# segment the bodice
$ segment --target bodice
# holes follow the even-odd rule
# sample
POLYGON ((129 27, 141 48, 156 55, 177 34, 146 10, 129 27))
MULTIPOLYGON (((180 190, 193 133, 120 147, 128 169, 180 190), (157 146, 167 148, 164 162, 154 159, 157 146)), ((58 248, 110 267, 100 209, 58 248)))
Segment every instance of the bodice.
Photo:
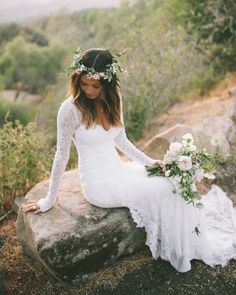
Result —
POLYGON ((123 115, 121 111, 121 121, 123 125, 122 127, 113 127, 111 126, 109 130, 105 130, 102 126, 97 124, 87 130, 82 123, 82 114, 74 103, 72 96, 69 96, 61 105, 58 111, 57 118, 57 149, 54 158, 52 167, 48 193, 46 198, 42 198, 37 202, 42 212, 46 211, 52 207, 56 200, 62 176, 70 155, 71 142, 73 141, 76 147, 78 153, 80 174, 83 179, 86 177, 91 177, 98 166, 104 173, 110 173, 116 169, 116 165, 119 166, 121 160, 116 149, 117 148, 131 159, 145 165, 152 165, 156 160, 149 157, 141 151, 127 138, 124 125, 123 115), (111 167, 110 163, 114 164, 111 167))

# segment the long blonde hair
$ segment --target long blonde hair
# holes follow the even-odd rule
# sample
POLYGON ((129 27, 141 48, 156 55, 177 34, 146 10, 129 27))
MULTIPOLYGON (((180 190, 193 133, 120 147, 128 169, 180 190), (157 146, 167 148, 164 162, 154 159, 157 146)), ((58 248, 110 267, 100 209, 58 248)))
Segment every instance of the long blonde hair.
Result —
MULTIPOLYGON (((107 119, 111 126, 119 127, 123 126, 121 121, 122 103, 122 99, 119 90, 119 81, 118 77, 114 73, 111 83, 101 77, 100 80, 103 86, 103 94, 101 98, 102 106, 107 119)), ((87 97, 80 87, 80 78, 87 73, 83 71, 79 74, 74 71, 71 75, 71 78, 69 86, 69 94, 72 95, 75 104, 82 114, 82 123, 88 128, 92 126, 96 122, 97 116, 96 111, 95 104, 92 100, 87 98, 87 97)), ((106 67, 106 65, 112 63, 112 57, 111 53, 107 50, 95 48, 93 49, 88 49, 83 55, 83 64, 87 67, 92 67, 98 72, 102 72, 106 67)))

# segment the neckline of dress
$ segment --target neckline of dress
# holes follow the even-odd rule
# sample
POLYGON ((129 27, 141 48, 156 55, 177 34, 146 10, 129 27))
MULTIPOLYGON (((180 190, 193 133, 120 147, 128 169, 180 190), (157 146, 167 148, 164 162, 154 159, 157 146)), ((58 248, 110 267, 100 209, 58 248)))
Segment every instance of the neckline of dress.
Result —
MULTIPOLYGON (((97 126, 101 127, 104 131, 108 133, 111 129, 112 128, 110 124, 110 127, 107 131, 101 124, 95 123, 97 124, 93 123, 95 124, 95 128, 97 126)), ((73 100, 72 96, 69 96, 69 99, 72 104, 76 107, 73 101, 73 100)))
POLYGON ((111 125, 110 127, 107 131, 101 124, 95 124, 95 126, 98 126, 102 128, 105 132, 109 132, 111 129, 111 125))

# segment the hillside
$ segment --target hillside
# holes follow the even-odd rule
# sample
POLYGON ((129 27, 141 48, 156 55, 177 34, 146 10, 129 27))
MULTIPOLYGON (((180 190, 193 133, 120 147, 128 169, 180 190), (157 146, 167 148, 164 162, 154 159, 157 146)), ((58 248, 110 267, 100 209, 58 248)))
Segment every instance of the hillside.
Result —
POLYGON ((142 133, 141 137, 137 144, 141 147, 151 138, 157 134, 161 133, 166 130, 178 124, 182 124, 193 127, 201 121, 206 118, 212 116, 221 116, 230 117, 232 116, 233 106, 235 102, 235 98, 229 94, 229 89, 236 86, 236 74, 228 74, 224 80, 220 82, 213 88, 204 95, 190 98, 178 102, 173 106, 163 113, 151 119, 142 133))

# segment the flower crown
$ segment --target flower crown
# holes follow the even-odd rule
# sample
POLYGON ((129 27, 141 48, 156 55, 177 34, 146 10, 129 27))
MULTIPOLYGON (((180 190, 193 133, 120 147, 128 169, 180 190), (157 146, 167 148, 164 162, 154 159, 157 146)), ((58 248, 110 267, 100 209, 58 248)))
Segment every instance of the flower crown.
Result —
MULTIPOLYGON (((92 78, 98 80, 102 78, 109 81, 107 82, 111 82, 113 78, 117 71, 124 72, 122 73, 128 74, 128 72, 121 67, 113 56, 112 61, 112 63, 107 65, 105 70, 102 72, 98 72, 92 67, 87 67, 81 63, 83 59, 82 53, 80 48, 78 48, 75 53, 74 56, 74 62, 70 64, 70 69, 76 70, 74 71, 78 74, 79 74, 83 71, 87 71, 87 77, 92 78)), ((118 53, 114 56, 118 56, 122 55, 122 53, 118 53)))

